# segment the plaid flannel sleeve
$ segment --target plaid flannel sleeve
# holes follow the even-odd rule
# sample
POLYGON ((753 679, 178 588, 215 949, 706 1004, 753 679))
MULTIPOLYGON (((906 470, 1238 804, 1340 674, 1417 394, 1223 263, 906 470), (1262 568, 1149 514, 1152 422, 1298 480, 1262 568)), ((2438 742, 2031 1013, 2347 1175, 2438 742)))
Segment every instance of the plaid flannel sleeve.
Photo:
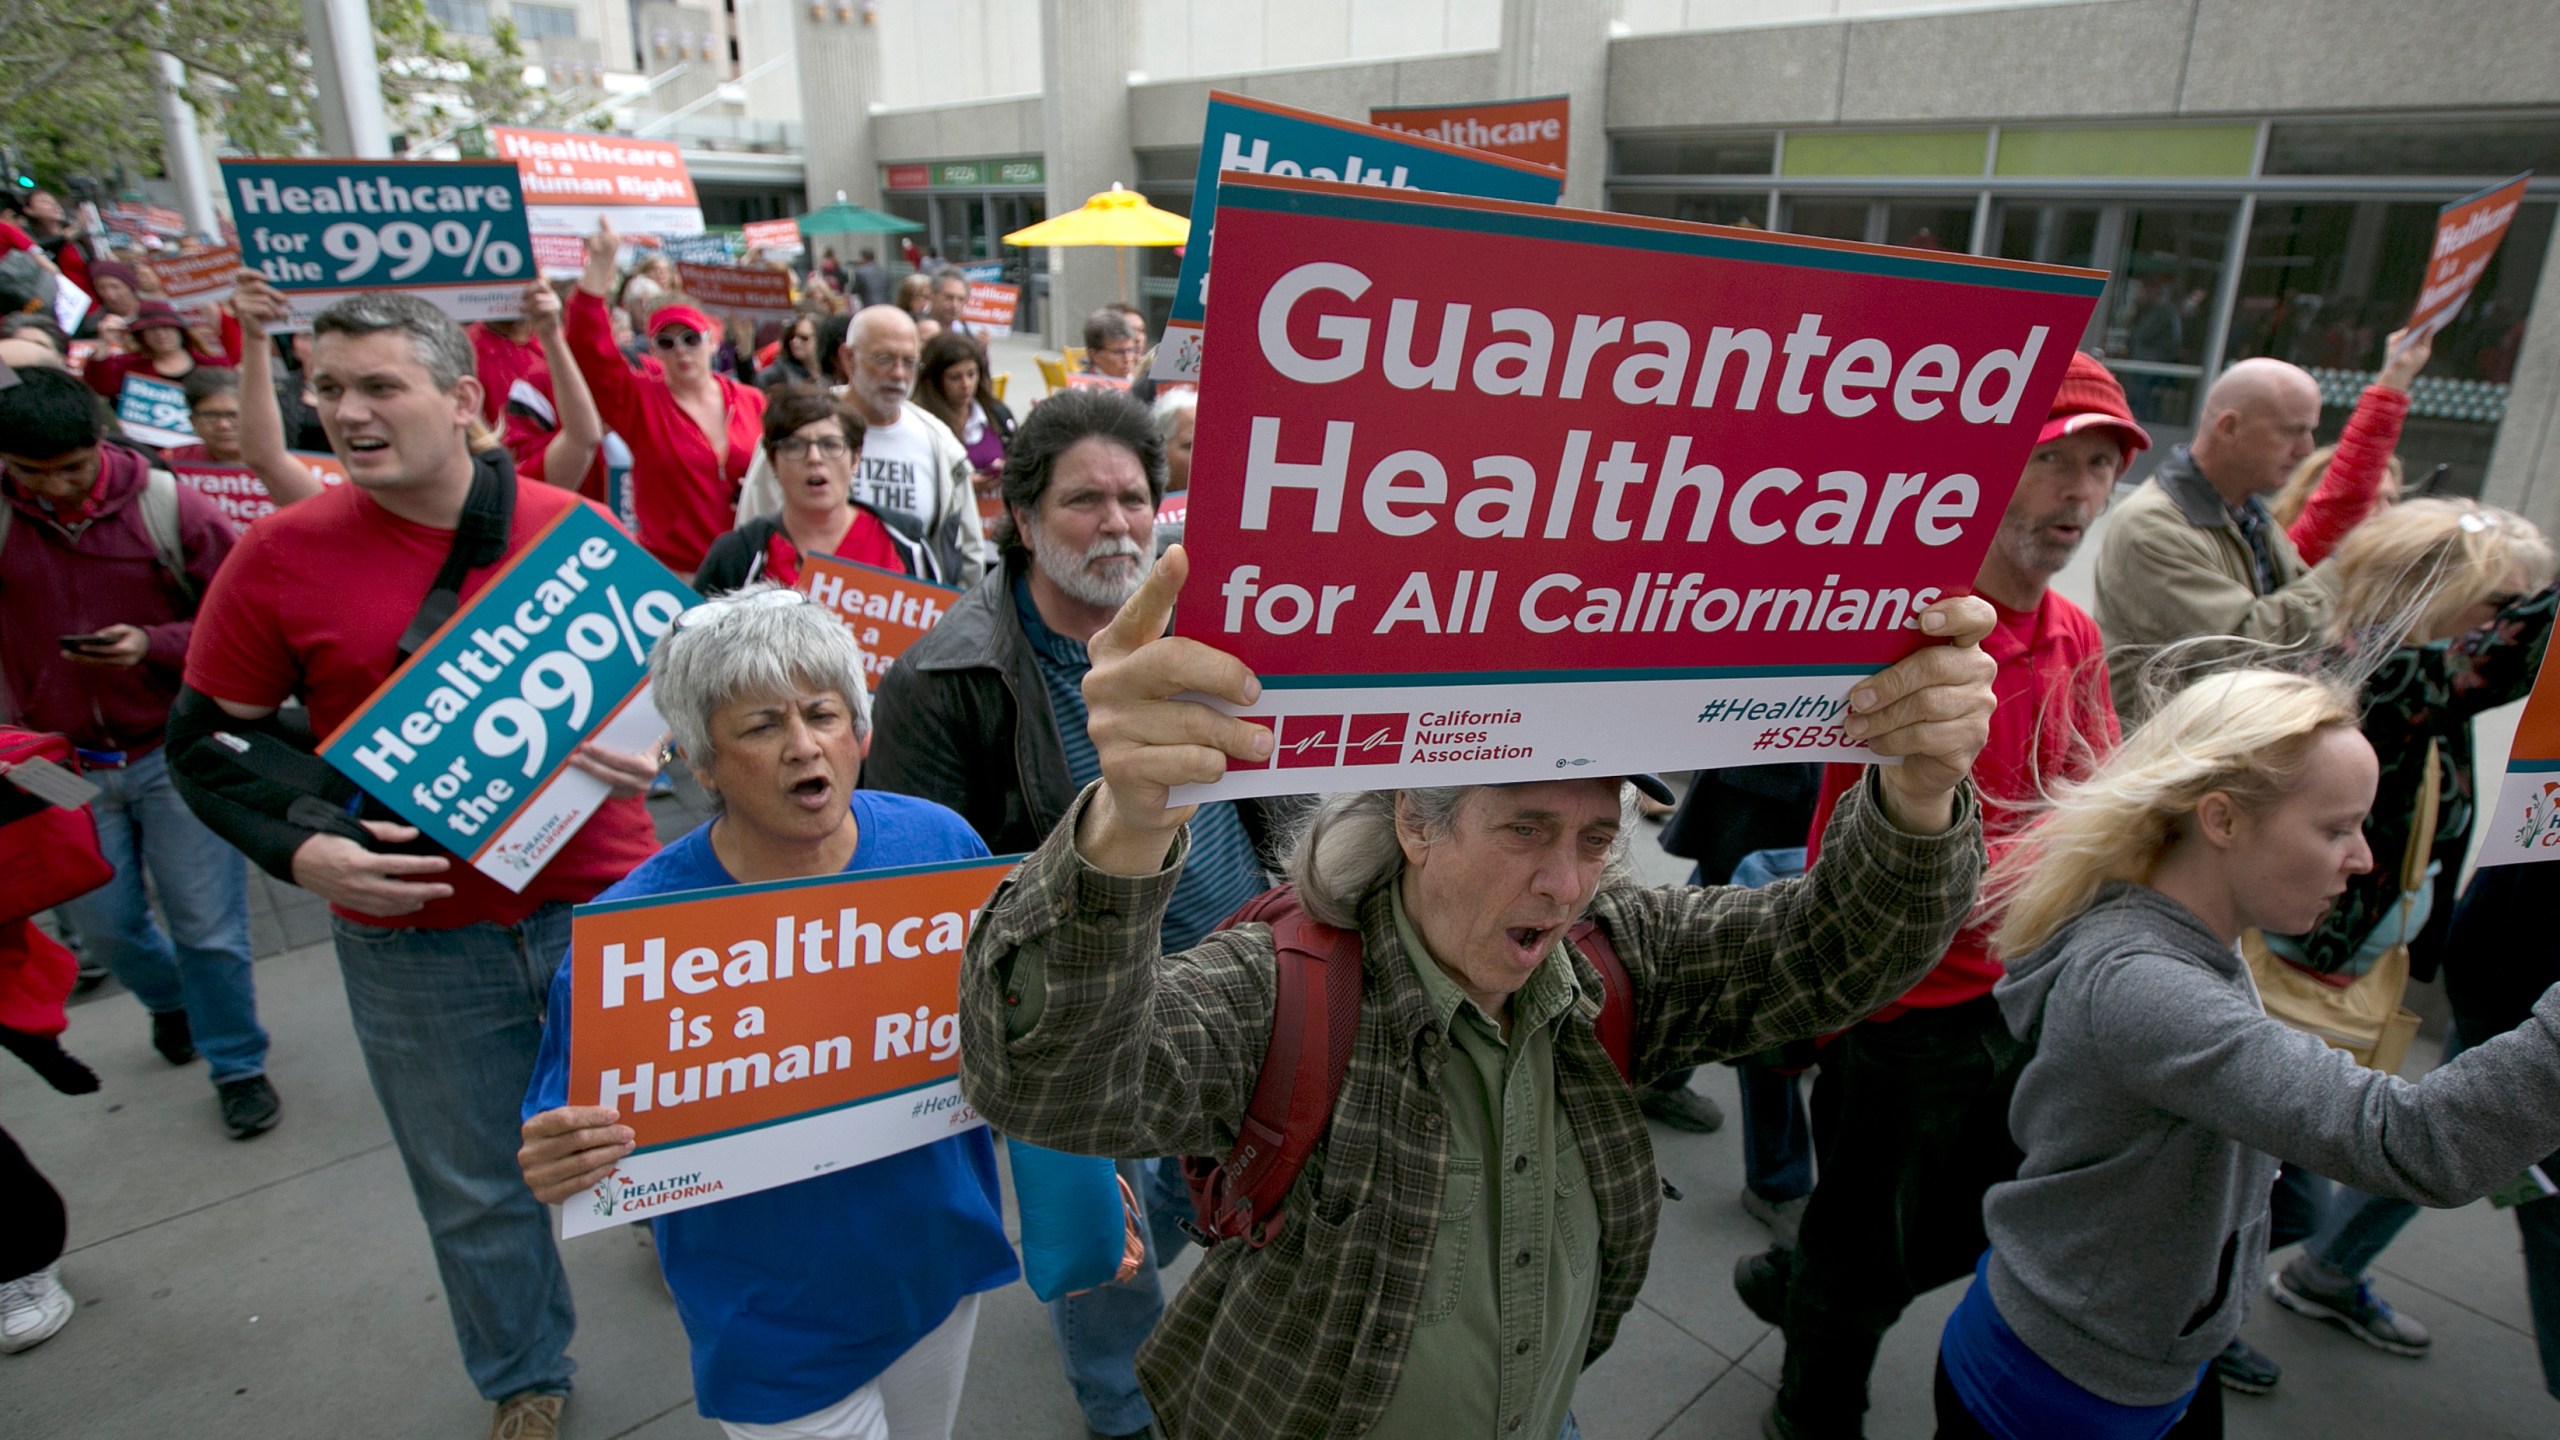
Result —
POLYGON ((1032 1143, 1074 1153, 1105 1155, 1223 1153, 1232 1143, 1267 1045, 1274 990, 1268 929, 1251 925, 1220 933, 1179 955, 1163 956, 1157 944, 1163 912, 1190 847, 1187 829, 1159 873, 1138 878, 1111 875, 1086 863, 1073 844, 1090 786, 1041 845, 999 888, 982 915, 962 964, 962 1093, 997 1129, 1032 1143))
POLYGON ((1885 814, 1875 775, 1844 795, 1825 836, 1820 860, 1809 874, 1758 889, 1677 886, 1612 892, 1595 907, 1619 944, 1638 992, 1636 1058, 1644 1075, 1756 1051, 1845 1028, 1902 994, 1940 959, 1972 908, 1984 861, 1980 811, 1970 783, 1959 792, 1957 821, 1941 834, 1920 837, 1902 830, 1885 814))

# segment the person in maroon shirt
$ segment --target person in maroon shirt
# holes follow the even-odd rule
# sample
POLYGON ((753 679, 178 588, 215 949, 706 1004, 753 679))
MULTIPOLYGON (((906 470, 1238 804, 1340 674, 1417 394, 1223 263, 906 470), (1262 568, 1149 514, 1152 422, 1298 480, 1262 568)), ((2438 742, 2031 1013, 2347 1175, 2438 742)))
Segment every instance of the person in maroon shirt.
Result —
POLYGON ((712 360, 721 338, 720 327, 700 310, 684 304, 661 305, 648 316, 647 330, 660 375, 635 374, 614 346, 606 297, 612 293, 618 240, 608 223, 586 238, 587 263, 566 312, 568 345, 608 427, 621 436, 634 452, 630 483, 640 544, 669 567, 688 576, 699 568, 712 542, 732 527, 740 487, 754 459, 765 401, 763 393, 713 371, 712 360))
MULTIPOLYGON (((2029 1053, 2013 1038, 1990 993, 2003 971, 1978 920, 1961 931, 1938 965, 1896 1002, 1823 1044, 1813 1112, 1820 1173, 1792 1248, 1780 1245, 1737 1263, 1734 1286, 1756 1315, 1783 1328, 1786 1346, 1778 1397, 1763 1429, 1771 1437, 1857 1436, 1879 1342, 1915 1296, 1970 1272, 1986 1246, 1981 1201, 1992 1185, 2014 1178, 2021 1157, 2008 1132, 2009 1099, 2029 1053)), ((1991 857, 2006 853, 2046 787, 2083 775, 2117 740, 2101 637, 2091 617, 2050 588, 2108 502, 2118 477, 2150 439, 2133 419, 2120 383, 2094 356, 2075 354, 1975 583, 1998 617, 1982 648, 1998 665, 1989 737, 1973 768, 1991 857)), ((1833 808, 1868 767, 1830 765, 1813 821, 1807 863, 1817 855, 1833 808)))
MULTIPOLYGON (((612 784, 615 793, 521 892, 511 891, 397 822, 362 820, 363 841, 299 805, 260 815, 202 785, 185 792, 208 822, 270 870, 331 901, 337 954, 356 1035, 427 1227, 470 1380, 498 1409, 494 1434, 554 1436, 573 1366, 567 1352, 575 1317, 547 1215, 516 1169, 517 1109, 537 1056, 548 981, 568 942, 570 905, 590 899, 656 850, 653 826, 638 797, 656 772, 653 758, 587 745, 570 762, 612 784)), ((315 733, 334 731, 388 678, 403 658, 402 638, 446 558, 458 545, 472 562, 459 587, 465 601, 579 497, 513 472, 503 450, 472 450, 481 399, 470 343, 460 326, 416 296, 372 291, 337 302, 314 319, 311 378, 323 425, 349 480, 258 522, 206 595, 171 730, 173 746, 220 750, 219 732, 269 736, 270 716, 289 695, 302 695, 315 733)), ((185 781, 204 772, 192 748, 172 759, 185 781)))
POLYGON ((225 1123, 238 1139, 275 1126, 280 1104, 264 1071, 269 1042, 255 1008, 244 864, 180 803, 161 744, 202 595, 234 548, 235 532, 210 499, 163 479, 175 521, 175 555, 165 553, 145 515, 152 463, 142 452, 104 441, 105 421, 94 397, 64 370, 30 367, 0 397, 0 476, 8 532, 0 544, 0 710, 20 724, 66 736, 99 794, 90 806, 114 879, 62 907, 72 926, 150 1012, 154 1047, 174 1065, 205 1055, 225 1123), (146 891, 147 871, 167 922, 156 919, 146 891))
POLYGON ((129 375, 139 374, 174 384, 181 382, 200 364, 211 360, 194 352, 184 323, 173 308, 162 302, 145 302, 130 321, 129 330, 135 348, 132 352, 92 357, 81 377, 98 393, 115 404, 129 375))

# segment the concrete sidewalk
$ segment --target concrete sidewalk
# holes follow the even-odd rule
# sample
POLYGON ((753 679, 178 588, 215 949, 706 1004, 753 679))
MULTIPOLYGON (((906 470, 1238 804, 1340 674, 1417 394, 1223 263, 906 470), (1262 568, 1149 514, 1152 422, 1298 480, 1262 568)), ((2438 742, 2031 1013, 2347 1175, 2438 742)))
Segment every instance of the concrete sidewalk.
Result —
MULTIPOLYGON (((488 1411, 463 1378, 428 1246, 354 1043, 333 958, 324 944, 262 960, 257 970, 286 1117, 278 1131, 246 1144, 224 1139, 200 1065, 174 1071, 149 1051, 139 1006, 119 993, 76 1007, 66 1044, 100 1071, 106 1087, 95 1097, 58 1097, 12 1063, 0 1063, 0 1119, 68 1198, 74 1234, 62 1273, 82 1308, 55 1340, 0 1362, 0 1435, 98 1440, 244 1440, 351 1435, 469 1440, 485 1432, 488 1411)), ((2560 1431, 2560 1407, 2541 1391, 2512 1221, 2478 1205, 2422 1215, 2383 1260, 2383 1291, 2435 1329, 2438 1354, 2420 1362, 2391 1358, 2263 1304, 2248 1334, 2288 1367, 2285 1383, 2267 1399, 2231 1398, 2229 1432, 2236 1437, 2420 1434, 2521 1438, 2560 1431)), ((1739 1209, 1739 1121, 1706 1138, 1655 1130, 1663 1170, 1688 1198, 1667 1206, 1651 1279, 1616 1348, 1585 1376, 1576 1409, 1591 1440, 1755 1436, 1779 1369, 1782 1346, 1732 1295, 1730 1265, 1767 1238, 1739 1209)), ((578 1391, 567 1415, 570 1436, 698 1440, 720 1432, 693 1413, 683 1335, 638 1232, 616 1230, 564 1246, 580 1310, 578 1391)), ((1019 1284, 987 1297, 958 1432, 971 1440, 1069 1440, 1083 1433, 1039 1307, 1019 1284)), ((1880 1440, 1915 1440, 1931 1432, 1929 1379, 1937 1331, 1958 1292, 1951 1286, 1923 1299, 1886 1341, 1869 1432, 1880 1440)), ((1714 1068, 1698 1082, 1735 1110, 1731 1072, 1714 1068)), ((1658 879, 1680 878, 1648 838, 1640 848, 1658 879)))

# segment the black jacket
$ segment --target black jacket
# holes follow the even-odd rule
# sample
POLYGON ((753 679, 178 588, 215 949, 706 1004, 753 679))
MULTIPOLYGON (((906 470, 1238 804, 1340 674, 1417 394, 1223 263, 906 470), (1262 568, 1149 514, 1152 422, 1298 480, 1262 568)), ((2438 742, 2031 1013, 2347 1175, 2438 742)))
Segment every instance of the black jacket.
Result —
MULTIPOLYGON (((707 597, 738 589, 764 577, 767 554, 771 540, 781 529, 780 517, 768 516, 750 520, 714 540, 691 583, 696 592, 707 597)), ((848 502, 881 522, 899 553, 905 574, 933 579, 932 560, 902 517, 885 514, 858 500, 848 502)))
MULTIPOLYGON (((931 799, 959 813, 998 856, 1033 851, 1064 815, 1077 794, 1042 676, 1014 605, 1011 585, 1028 560, 1017 551, 958 601, 936 627, 906 651, 883 677, 873 705, 874 738, 862 779, 864 787, 931 799)), ((1235 801, 1240 818, 1269 869, 1300 802, 1284 799, 1235 801)))

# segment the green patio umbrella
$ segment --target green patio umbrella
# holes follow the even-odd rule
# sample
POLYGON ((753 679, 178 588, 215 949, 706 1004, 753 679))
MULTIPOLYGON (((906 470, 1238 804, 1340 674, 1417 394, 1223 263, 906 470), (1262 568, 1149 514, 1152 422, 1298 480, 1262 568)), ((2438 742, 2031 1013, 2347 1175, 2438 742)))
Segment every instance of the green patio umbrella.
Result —
POLYGON ((918 232, 926 228, 921 224, 848 203, 844 191, 838 190, 836 202, 798 217, 798 232, 805 238, 837 234, 860 233, 903 234, 918 232))

